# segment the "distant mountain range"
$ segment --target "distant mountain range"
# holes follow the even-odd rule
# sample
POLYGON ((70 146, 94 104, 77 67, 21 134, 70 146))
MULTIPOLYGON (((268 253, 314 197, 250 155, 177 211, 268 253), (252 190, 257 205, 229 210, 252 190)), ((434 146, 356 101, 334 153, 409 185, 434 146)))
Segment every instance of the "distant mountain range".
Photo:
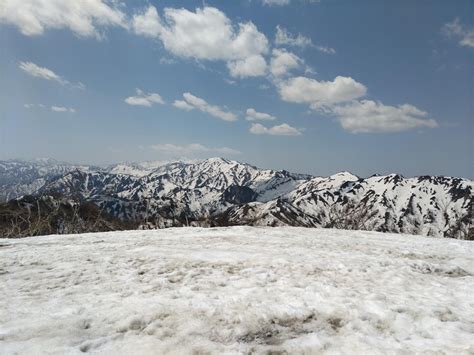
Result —
POLYGON ((141 228, 158 228, 189 225, 212 226, 234 225, 277 226, 294 226, 357 229, 467 239, 473 239, 474 182, 467 179, 437 176, 424 176, 408 178, 395 174, 361 178, 345 171, 326 178, 293 173, 283 170, 267 170, 221 158, 212 158, 195 162, 130 163, 101 167, 68 164, 50 160, 28 161, 9 160, 0 162, 0 199, 22 201, 22 196, 30 195, 43 199, 65 198, 94 204, 112 218, 133 223, 141 228))

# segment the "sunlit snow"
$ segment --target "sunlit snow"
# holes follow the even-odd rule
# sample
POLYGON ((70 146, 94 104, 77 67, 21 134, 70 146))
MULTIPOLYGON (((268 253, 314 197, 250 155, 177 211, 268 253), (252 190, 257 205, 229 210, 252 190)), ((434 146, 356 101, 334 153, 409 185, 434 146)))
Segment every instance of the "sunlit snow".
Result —
POLYGON ((112 353, 140 354, 153 353, 239 353, 280 351, 290 353, 412 353, 417 352, 474 353, 474 243, 462 241, 368 232, 318 229, 233 227, 210 229, 191 228, 39 237, 14 240, 0 239, 0 353, 112 353))

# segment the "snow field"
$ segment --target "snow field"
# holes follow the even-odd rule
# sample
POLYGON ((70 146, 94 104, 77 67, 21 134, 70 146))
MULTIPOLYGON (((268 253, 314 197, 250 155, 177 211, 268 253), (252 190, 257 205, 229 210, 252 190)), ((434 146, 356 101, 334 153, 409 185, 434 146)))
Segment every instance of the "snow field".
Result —
POLYGON ((85 353, 141 354, 270 353, 313 354, 442 353, 473 354, 474 347, 474 242, 368 232, 318 229, 230 227, 212 229, 190 228, 38 237, 14 240, 0 239, 0 354, 78 354, 85 353))

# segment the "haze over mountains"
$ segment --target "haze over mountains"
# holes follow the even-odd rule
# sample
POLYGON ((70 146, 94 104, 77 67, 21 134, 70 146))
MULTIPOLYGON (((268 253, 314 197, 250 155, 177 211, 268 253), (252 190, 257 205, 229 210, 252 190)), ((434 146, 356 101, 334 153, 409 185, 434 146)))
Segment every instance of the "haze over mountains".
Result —
POLYGON ((60 163, 52 160, 26 161, 10 160, 0 162, 0 197, 3 201, 12 200, 20 207, 35 206, 31 199, 51 206, 61 201, 70 201, 74 203, 92 203, 112 219, 131 223, 138 228, 160 228, 174 226, 217 226, 240 225, 269 226, 292 226, 358 229, 465 239, 473 239, 472 217, 474 181, 462 178, 435 176, 424 176, 408 178, 395 174, 362 178, 345 171, 328 177, 320 177, 288 172, 262 169, 246 164, 221 158, 212 158, 194 162, 146 163, 131 163, 100 167, 60 163), (33 195, 27 199, 21 197, 33 195))

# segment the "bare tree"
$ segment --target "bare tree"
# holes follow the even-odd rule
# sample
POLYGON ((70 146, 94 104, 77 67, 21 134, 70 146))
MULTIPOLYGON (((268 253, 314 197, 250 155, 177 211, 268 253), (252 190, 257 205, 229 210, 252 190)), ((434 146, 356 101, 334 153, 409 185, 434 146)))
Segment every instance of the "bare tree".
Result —
POLYGON ((354 230, 370 230, 374 229, 374 223, 373 219, 377 216, 378 211, 370 209, 366 202, 357 203, 349 200, 344 204, 333 203, 326 214, 327 222, 324 226, 326 228, 330 228, 354 230))

